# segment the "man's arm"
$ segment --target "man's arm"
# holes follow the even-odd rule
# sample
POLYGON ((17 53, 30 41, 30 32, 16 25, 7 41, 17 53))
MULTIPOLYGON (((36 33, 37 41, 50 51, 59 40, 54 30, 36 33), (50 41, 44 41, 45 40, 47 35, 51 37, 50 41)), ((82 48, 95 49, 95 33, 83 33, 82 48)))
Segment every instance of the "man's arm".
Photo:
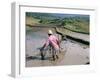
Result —
POLYGON ((49 39, 47 39, 45 43, 41 49, 43 49, 49 45, 49 39))
POLYGON ((61 41, 57 40, 57 43, 60 49, 60 42, 61 41))

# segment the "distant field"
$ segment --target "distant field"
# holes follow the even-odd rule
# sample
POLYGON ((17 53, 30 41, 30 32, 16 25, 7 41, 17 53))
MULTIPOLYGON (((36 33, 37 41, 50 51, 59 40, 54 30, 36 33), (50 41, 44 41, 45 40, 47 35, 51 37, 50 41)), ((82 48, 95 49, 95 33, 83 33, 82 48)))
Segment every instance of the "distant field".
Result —
POLYGON ((57 15, 52 14, 48 14, 44 13, 46 14, 40 13, 34 13, 32 14, 31 12, 31 16, 29 12, 26 16, 26 25, 39 25, 37 24, 42 25, 53 25, 58 27, 62 27, 66 29, 68 29, 72 31, 77 32, 89 34, 89 16, 87 17, 88 16, 79 15, 75 16, 77 15, 73 16, 71 14, 70 18, 67 14, 67 18, 66 15, 61 15, 55 14, 57 15))
POLYGON ((26 24, 34 25, 39 24, 39 19, 36 19, 32 17, 26 17, 26 24))
POLYGON ((64 27, 67 29, 77 32, 89 34, 89 24, 88 24, 85 22, 77 22, 74 24, 66 24, 64 27))

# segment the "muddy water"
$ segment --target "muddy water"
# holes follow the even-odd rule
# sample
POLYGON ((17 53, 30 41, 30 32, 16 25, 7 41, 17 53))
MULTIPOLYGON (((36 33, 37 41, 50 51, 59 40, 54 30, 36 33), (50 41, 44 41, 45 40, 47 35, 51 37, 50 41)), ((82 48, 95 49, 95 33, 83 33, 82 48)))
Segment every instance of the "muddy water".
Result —
POLYGON ((39 52, 38 48, 42 47, 48 37, 48 31, 49 29, 53 30, 54 33, 54 29, 52 28, 39 28, 35 27, 33 28, 27 27, 29 28, 26 32, 26 54, 32 56, 36 54, 37 54, 38 50, 39 52))
POLYGON ((50 66, 65 65, 76 65, 87 64, 85 63, 89 62, 89 46, 76 42, 72 40, 67 39, 67 40, 61 42, 62 50, 62 51, 59 55, 58 53, 59 59, 55 61, 52 61, 51 59, 51 54, 46 54, 45 60, 41 60, 41 58, 40 53, 38 48, 42 47, 45 42, 45 40, 46 40, 48 36, 47 33, 49 29, 53 30, 54 34, 55 35, 56 35, 55 30, 54 28, 39 28, 35 27, 33 28, 27 27, 26 30, 26 67, 30 67, 43 66, 50 66))

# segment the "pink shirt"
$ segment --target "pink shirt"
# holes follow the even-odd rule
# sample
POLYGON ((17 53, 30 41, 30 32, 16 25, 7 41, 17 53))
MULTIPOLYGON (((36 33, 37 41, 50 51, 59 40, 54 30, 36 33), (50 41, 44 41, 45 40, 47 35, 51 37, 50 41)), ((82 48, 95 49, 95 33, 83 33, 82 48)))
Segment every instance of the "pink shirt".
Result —
POLYGON ((59 41, 57 37, 53 35, 49 36, 45 44, 45 47, 49 45, 51 42, 51 44, 55 49, 59 49, 59 41))

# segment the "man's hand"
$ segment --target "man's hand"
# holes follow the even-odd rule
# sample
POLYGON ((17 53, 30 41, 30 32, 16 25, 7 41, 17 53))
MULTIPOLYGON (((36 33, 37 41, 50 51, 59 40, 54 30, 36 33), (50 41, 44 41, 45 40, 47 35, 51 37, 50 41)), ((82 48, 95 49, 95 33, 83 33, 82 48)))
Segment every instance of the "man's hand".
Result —
POLYGON ((43 47, 36 48, 39 50, 42 51, 43 49, 43 47))

